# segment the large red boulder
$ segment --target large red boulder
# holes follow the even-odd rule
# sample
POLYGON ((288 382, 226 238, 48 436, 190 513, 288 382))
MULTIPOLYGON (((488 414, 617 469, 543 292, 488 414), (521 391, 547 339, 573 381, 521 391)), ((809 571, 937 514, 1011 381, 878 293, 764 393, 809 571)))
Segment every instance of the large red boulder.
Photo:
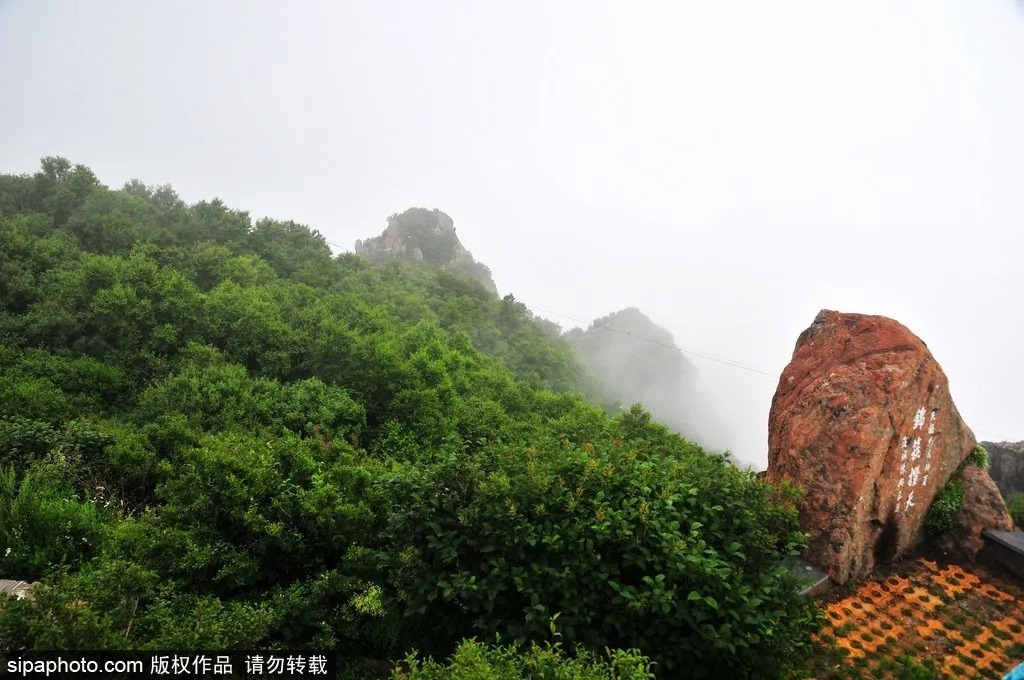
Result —
POLYGON ((802 528, 810 535, 806 560, 824 569, 838 584, 868 576, 877 564, 893 559, 918 545, 922 538, 924 519, 938 490, 949 480, 977 444, 974 435, 962 420, 950 396, 947 378, 925 344, 904 326, 888 318, 823 310, 799 338, 791 361, 782 374, 772 405, 769 421, 768 480, 776 482, 790 480, 804 491, 798 503, 802 528))

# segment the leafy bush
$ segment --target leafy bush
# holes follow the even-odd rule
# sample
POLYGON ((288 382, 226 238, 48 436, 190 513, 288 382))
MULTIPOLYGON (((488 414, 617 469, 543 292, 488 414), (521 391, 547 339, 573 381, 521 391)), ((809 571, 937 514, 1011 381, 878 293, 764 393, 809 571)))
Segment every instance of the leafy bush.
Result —
MULTIPOLYGON (((428 267, 392 260, 375 266, 350 253, 333 258, 322 237, 295 223, 251 219, 217 200, 185 205, 170 188, 132 182, 120 193, 103 187, 87 168, 49 157, 35 176, 0 176, 0 548, 5 576, 45 579, 36 597, 0 606, 0 649, 334 647, 356 667, 377 667, 414 649, 447 657, 461 638, 501 639, 494 647, 466 642, 448 667, 410 657, 409 673, 499 677, 647 677, 647 657, 668 677, 777 676, 807 645, 820 616, 778 561, 801 547, 790 491, 756 483, 748 473, 657 426, 639 405, 614 419, 578 394, 599 395, 556 326, 538 319, 510 294, 501 300, 452 271, 438 271, 456 242, 452 233, 423 250, 428 267), (543 645, 556 613, 569 646, 543 645), (595 656, 603 648, 641 650, 595 656)), ((440 215, 415 209, 398 220, 411 239, 433 237, 440 215)), ((481 265, 462 270, 488 283, 481 265)))
POLYGON ((1 577, 35 581, 57 567, 85 562, 99 551, 106 532, 101 511, 92 503, 77 500, 59 478, 40 467, 25 473, 19 479, 12 466, 0 467, 0 573, 1 577))
POLYGON ((925 530, 931 537, 939 537, 949 533, 953 528, 963 500, 963 485, 955 476, 938 491, 925 519, 925 530))
POLYGON ((33 590, 33 598, 7 601, 0 608, 0 648, 14 650, 30 648, 41 649, 83 650, 256 648, 265 637, 271 618, 269 608, 265 603, 224 602, 214 597, 183 592, 174 585, 164 581, 155 573, 131 562, 115 559, 99 559, 51 584, 45 583, 33 590))
POLYGON ((752 476, 675 438, 675 444, 649 451, 610 441, 595 444, 489 448, 474 455, 443 455, 406 470, 392 482, 396 508, 389 518, 388 541, 395 546, 408 546, 396 568, 409 617, 428 633, 416 641, 432 651, 445 651, 446 641, 472 635, 500 636, 520 643, 543 638, 549 618, 558 613, 566 640, 593 648, 638 648, 667 671, 701 677, 742 675, 755 666, 767 674, 779 671, 802 652, 819 619, 815 604, 798 595, 790 573, 777 565, 782 556, 796 552, 804 537, 797 531, 795 511, 778 503, 770 486, 755 483, 752 476))
POLYGON ((33 465, 44 460, 49 456, 62 461, 62 467, 70 473, 69 481, 73 492, 90 490, 100 479, 122 474, 120 470, 114 471, 109 469, 104 460, 106 447, 112 442, 111 437, 95 424, 84 420, 73 420, 56 427, 47 422, 16 417, 0 417, 0 465, 11 464, 18 473, 26 471, 33 465))
POLYGON ((954 528, 957 516, 962 505, 963 495, 963 489, 962 480, 964 467, 971 465, 986 469, 988 465, 987 451, 982 446, 977 445, 936 495, 932 505, 925 518, 925 530, 932 538, 938 538, 951 532, 954 528))
POLYGON ((316 377, 283 385, 277 381, 264 378, 251 379, 244 367, 218 360, 212 365, 202 367, 192 363, 143 392, 136 418, 143 422, 151 422, 169 414, 180 413, 186 417, 191 426, 201 430, 217 432, 235 429, 251 429, 254 425, 266 428, 276 434, 286 429, 296 433, 334 435, 358 435, 366 420, 365 412, 342 388, 328 386, 316 377))
POLYGON ((26 418, 53 422, 67 418, 71 413, 70 402, 66 394, 50 380, 46 378, 23 378, 16 380, 6 377, 0 377, 0 412, 26 418))
POLYGON ((530 643, 529 647, 486 645, 473 639, 461 642, 446 664, 441 664, 429 658, 421 659, 417 654, 410 654, 403 661, 405 668, 396 668, 391 675, 392 680, 449 680, 454 677, 463 680, 647 680, 655 677, 646 658, 637 652, 616 650, 607 652, 603 657, 578 647, 574 656, 568 656, 559 645, 530 643))
POLYGON ((980 445, 975 446, 971 453, 966 460, 966 464, 971 464, 983 469, 988 469, 988 453, 986 449, 980 445))
POLYGON ((1019 528, 1024 527, 1024 493, 1013 493, 1006 499, 1008 508, 1015 525, 1019 528))
POLYGON ((939 669, 935 660, 929 659, 921 662, 908 655, 904 655, 897 658, 897 664, 893 674, 899 680, 936 680, 943 677, 939 669))

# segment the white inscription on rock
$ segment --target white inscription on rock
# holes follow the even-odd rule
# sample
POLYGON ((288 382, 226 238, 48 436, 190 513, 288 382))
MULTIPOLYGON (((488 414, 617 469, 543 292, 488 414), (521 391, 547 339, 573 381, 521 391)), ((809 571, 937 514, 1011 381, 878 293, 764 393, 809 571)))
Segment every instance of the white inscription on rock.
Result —
POLYGON ((902 438, 900 458, 900 475, 897 486, 896 512, 905 512, 915 506, 914 499, 915 489, 927 487, 930 472, 932 468, 932 457, 934 445, 937 438, 935 428, 937 409, 931 409, 929 418, 927 406, 921 406, 915 413, 913 420, 912 433, 925 428, 926 419, 928 424, 922 453, 922 436, 906 436, 902 438), (923 464, 919 461, 923 457, 923 464))

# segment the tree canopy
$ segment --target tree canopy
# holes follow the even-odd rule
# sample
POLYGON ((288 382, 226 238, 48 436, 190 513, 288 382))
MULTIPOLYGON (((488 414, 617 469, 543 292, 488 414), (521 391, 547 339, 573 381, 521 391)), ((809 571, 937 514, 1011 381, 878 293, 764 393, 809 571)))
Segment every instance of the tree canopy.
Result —
POLYGON ((170 189, 132 181, 119 191, 103 186, 87 167, 47 157, 38 173, 0 177, 0 577, 42 581, 31 599, 0 602, 0 648, 119 649, 313 648, 337 650, 345 666, 411 657, 410 677, 442 677, 439 662, 417 660, 417 653, 460 664, 478 656, 515 677, 533 662, 574 669, 572 677, 611 677, 613 665, 634 677, 746 677, 779 675, 805 650, 819 615, 778 562, 803 545, 787 490, 773 487, 661 427, 639 405, 613 418, 595 404, 602 398, 557 330, 537 319, 511 296, 498 300, 477 282, 454 272, 394 260, 371 264, 352 254, 333 256, 322 235, 294 222, 257 220, 216 200, 187 204, 170 189), (562 642, 550 648, 552 621, 562 642))

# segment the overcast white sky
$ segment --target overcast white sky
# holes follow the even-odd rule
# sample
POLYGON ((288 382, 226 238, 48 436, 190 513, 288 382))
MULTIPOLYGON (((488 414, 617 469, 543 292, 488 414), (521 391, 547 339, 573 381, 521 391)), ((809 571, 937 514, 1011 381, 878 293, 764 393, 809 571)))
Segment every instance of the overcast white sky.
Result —
MULTIPOLYGON (((823 0, 760 2, 445 1, 283 2, 0 0, 0 172, 33 172, 44 154, 60 155, 89 166, 111 187, 135 176, 151 184, 171 183, 189 202, 219 196, 237 209, 306 223, 345 247, 383 230, 385 216, 412 206, 436 207, 452 215, 463 243, 493 270, 499 289, 529 304, 589 320, 632 304, 672 331, 680 345, 778 373, 788 363, 797 336, 822 308, 892 316, 923 338, 949 375, 954 400, 980 439, 1024 439, 1024 279, 1020 270, 1024 221, 1024 4, 1019 0, 823 0)), ((694 357, 716 406, 735 430, 707 446, 730 448, 743 460, 765 465, 768 411, 777 380, 694 357)), ((544 314, 568 327, 573 320, 544 314)))

